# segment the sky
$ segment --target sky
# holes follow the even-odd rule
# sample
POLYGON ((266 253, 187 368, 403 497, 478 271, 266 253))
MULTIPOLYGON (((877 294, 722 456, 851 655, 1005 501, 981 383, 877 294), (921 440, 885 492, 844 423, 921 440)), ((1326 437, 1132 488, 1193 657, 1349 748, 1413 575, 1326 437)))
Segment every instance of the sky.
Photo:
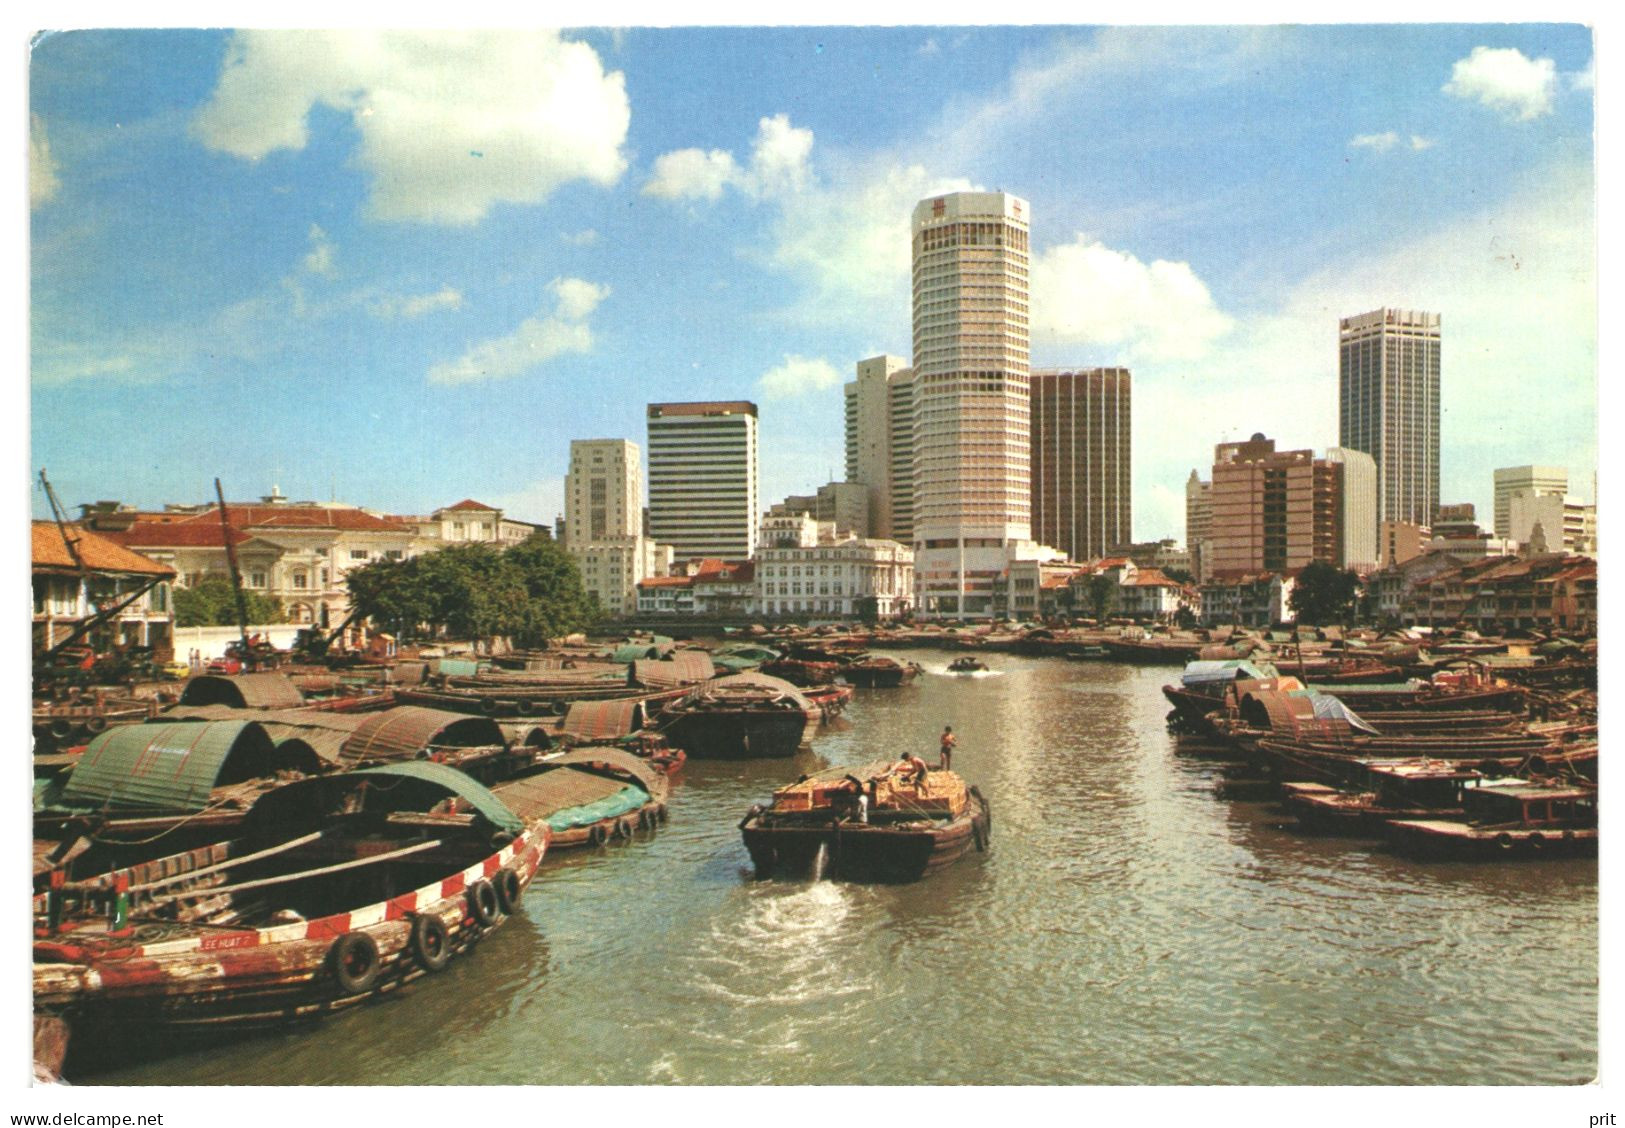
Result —
POLYGON ((698 27, 475 31, 77 30, 38 35, 28 63, 30 255, 30 475, 44 468, 65 506, 108 498, 143 507, 211 499, 217 476, 230 500, 270 493, 419 515, 470 496, 538 524, 560 515, 570 439, 629 438, 647 450, 644 408, 650 401, 748 398, 760 405, 762 504, 844 476, 842 385, 865 356, 910 354, 908 220, 915 201, 950 189, 1003 189, 1030 201, 1034 367, 1129 366, 1134 376, 1134 537, 1184 537, 1184 482, 1193 468, 1208 476, 1214 444, 1263 432, 1285 449, 1337 445, 1337 319, 1388 305, 1443 316, 1441 502, 1471 501, 1489 523, 1493 468, 1531 463, 1568 467, 1574 496, 1591 501, 1598 454, 1593 39, 1579 23, 1213 27, 698 27))

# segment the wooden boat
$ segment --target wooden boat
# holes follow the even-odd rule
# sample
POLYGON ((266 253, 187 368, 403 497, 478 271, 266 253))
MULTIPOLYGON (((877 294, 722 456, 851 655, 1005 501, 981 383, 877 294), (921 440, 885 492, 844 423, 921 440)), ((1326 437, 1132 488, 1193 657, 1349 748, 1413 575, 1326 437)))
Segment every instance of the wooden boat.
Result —
POLYGON ((864 688, 895 688, 910 683, 921 671, 921 666, 912 662, 901 662, 885 656, 873 656, 859 659, 847 664, 839 672, 848 685, 864 688))
POLYGON ((1159 638, 1134 639, 1104 639, 1102 644, 1112 659, 1133 664, 1166 665, 1183 665, 1197 658, 1202 647, 1201 642, 1159 638))
POLYGON ((690 691, 688 695, 668 706, 656 723, 667 741, 697 758, 788 758, 813 738, 822 719, 822 711, 786 681, 758 673, 746 673, 714 679, 690 691))
POLYGON ((990 669, 986 664, 975 658, 967 656, 953 660, 947 667, 947 672, 955 674, 962 674, 986 672, 990 669))
POLYGON ((56 881, 34 900, 33 992, 36 1017, 66 1019, 77 1046, 83 1038, 100 1047, 137 1043, 143 1030, 193 1031, 280 1024, 349 1007, 437 971, 516 911, 550 841, 545 819, 521 820, 482 785, 455 769, 430 762, 410 762, 293 782, 259 799, 237 838, 78 881, 56 881))
POLYGON ((917 781, 898 771, 894 761, 882 761, 854 768, 835 768, 807 776, 775 792, 771 807, 753 806, 739 825, 758 878, 807 873, 863 882, 906 882, 916 880, 975 850, 986 850, 991 830, 991 808, 980 792, 951 771, 933 770, 917 781))
POLYGON ((842 713, 853 696, 853 689, 849 685, 827 684, 802 688, 802 695, 819 708, 824 722, 829 722, 842 713))
POLYGON ((1289 782, 1282 785, 1284 807, 1296 817, 1300 831, 1321 834, 1382 837, 1389 819, 1457 819, 1466 817, 1463 796, 1468 788, 1486 784, 1486 777, 1479 771, 1452 763, 1427 760, 1379 760, 1360 763, 1356 770, 1364 775, 1352 790, 1314 782, 1289 782))
POLYGON ((607 747, 583 747, 546 757, 522 774, 492 785, 491 791, 524 820, 544 819, 551 832, 551 850, 630 840, 638 830, 651 831, 666 819, 669 788, 668 775, 647 760, 625 750, 607 747))
POLYGON ((1467 821, 1397 819, 1387 823, 1387 841, 1395 852, 1423 859, 1487 860, 1523 860, 1562 857, 1596 857, 1598 850, 1597 787, 1578 786, 1554 780, 1548 783, 1517 781, 1504 786, 1474 788, 1466 794, 1467 821))

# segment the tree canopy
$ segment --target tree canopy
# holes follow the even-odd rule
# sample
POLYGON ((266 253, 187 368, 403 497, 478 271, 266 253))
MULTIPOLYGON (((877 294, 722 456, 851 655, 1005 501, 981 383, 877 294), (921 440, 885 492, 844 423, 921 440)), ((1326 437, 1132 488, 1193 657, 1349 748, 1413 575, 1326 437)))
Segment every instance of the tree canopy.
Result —
MULTIPOLYGON (((238 613, 234 588, 230 580, 221 576, 207 576, 191 587, 175 589, 173 594, 174 622, 177 627, 238 625, 238 613)), ((260 625, 286 622, 286 611, 280 600, 251 591, 245 591, 244 595, 249 625, 260 625)))
POLYGON ((578 567, 559 544, 538 534, 506 549, 479 543, 454 546, 399 561, 378 560, 348 573, 347 583, 354 609, 401 639, 440 635, 471 639, 508 636, 521 646, 543 646, 547 640, 587 626, 596 618, 597 608, 583 590, 578 567))
POLYGON ((1344 623, 1352 617, 1362 582, 1356 572, 1339 569, 1328 563, 1316 561, 1306 566, 1298 575, 1289 602, 1299 623, 1314 626, 1344 623))

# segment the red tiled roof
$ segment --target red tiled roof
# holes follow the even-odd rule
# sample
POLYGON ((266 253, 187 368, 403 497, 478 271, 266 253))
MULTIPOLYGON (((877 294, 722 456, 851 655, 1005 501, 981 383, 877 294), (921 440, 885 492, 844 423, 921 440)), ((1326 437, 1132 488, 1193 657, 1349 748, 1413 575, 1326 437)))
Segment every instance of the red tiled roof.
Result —
POLYGON ((497 512, 496 507, 480 503, 470 499, 465 499, 455 504, 438 511, 467 511, 471 510, 497 512))
POLYGON ((746 583, 754 581, 755 561, 747 561, 713 571, 705 571, 694 577, 695 583, 746 583))
MULTIPOLYGON (((377 517, 356 508, 331 508, 319 506, 288 506, 242 505, 227 503, 227 514, 230 524, 237 529, 260 528, 298 528, 411 533, 413 528, 398 519, 377 517)), ((211 507, 204 512, 190 518, 180 524, 220 523, 218 507, 211 507)))
MULTIPOLYGON (((70 524, 71 535, 75 538, 78 552, 86 567, 93 571, 165 576, 174 576, 174 569, 128 550, 108 537, 70 524)), ((53 521, 34 521, 32 525, 32 563, 35 568, 53 568, 76 569, 77 565, 60 529, 53 521)))
POLYGON ((690 586, 693 578, 688 576, 661 576, 657 577, 650 577, 638 582, 637 587, 644 588, 690 586))
MULTIPOLYGON (((130 548, 224 547, 224 531, 216 518, 208 523, 172 522, 140 522, 121 532, 106 534, 108 538, 130 548)), ((238 545, 253 538, 237 529, 232 529, 232 545, 238 545)))

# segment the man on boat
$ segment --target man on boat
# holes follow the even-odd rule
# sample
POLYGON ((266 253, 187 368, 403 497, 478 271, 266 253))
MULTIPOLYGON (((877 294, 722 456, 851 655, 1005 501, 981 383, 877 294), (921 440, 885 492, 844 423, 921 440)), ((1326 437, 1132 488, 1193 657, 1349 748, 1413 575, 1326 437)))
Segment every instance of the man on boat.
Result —
POLYGON ((902 773, 913 772, 913 784, 918 787, 924 785, 929 769, 925 761, 914 752, 904 752, 896 770, 902 773))
POLYGON ((950 725, 945 727, 940 740, 940 759, 939 768, 944 771, 949 770, 952 752, 958 742, 950 725))

